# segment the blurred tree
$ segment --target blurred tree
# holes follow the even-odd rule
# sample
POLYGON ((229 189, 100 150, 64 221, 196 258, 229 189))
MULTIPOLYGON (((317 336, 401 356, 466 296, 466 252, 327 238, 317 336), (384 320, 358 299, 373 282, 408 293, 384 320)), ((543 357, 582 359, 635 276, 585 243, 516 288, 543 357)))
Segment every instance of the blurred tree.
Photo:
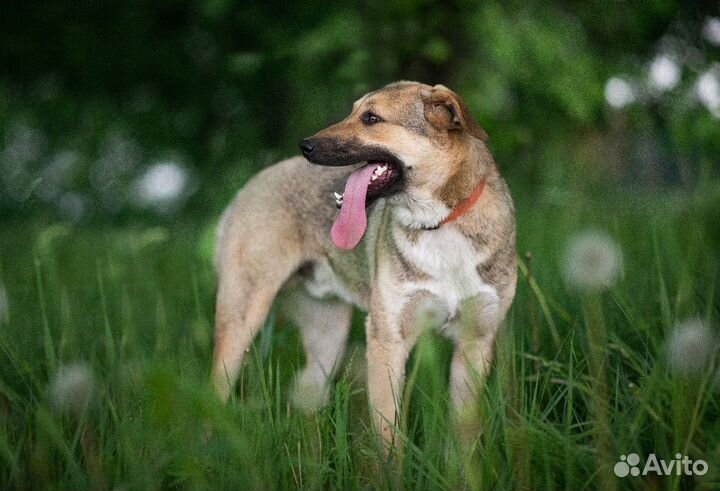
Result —
POLYGON ((531 2, 406 0, 391 2, 366 0, 354 5, 327 1, 233 3, 225 0, 140 2, 49 2, 13 3, 0 18, 0 216, 55 212, 69 219, 133 215, 148 208, 135 195, 155 180, 161 184, 176 175, 175 187, 166 184, 164 192, 180 189, 182 200, 178 206, 150 208, 168 216, 182 209, 214 213, 250 174, 279 157, 294 154, 297 140, 346 114, 351 102, 362 93, 399 78, 446 84, 460 93, 491 136, 491 147, 515 186, 527 186, 523 193, 540 197, 547 188, 589 189, 607 182, 636 186, 697 182, 701 174, 717 176, 720 105, 719 33, 713 38, 713 19, 720 23, 716 3, 664 0, 652 2, 531 2), (652 72, 679 73, 671 87, 653 85, 652 72))

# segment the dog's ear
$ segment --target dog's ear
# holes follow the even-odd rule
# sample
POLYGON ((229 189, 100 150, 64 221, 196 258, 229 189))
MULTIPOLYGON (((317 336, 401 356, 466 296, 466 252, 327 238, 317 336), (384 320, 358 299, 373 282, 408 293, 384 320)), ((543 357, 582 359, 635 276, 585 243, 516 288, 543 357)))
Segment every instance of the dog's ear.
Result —
POLYGON ((439 129, 456 130, 463 130, 474 137, 484 141, 488 140, 488 135, 479 125, 472 116, 466 105, 458 95, 443 85, 435 85, 426 96, 424 100, 424 114, 427 121, 435 127, 439 129))

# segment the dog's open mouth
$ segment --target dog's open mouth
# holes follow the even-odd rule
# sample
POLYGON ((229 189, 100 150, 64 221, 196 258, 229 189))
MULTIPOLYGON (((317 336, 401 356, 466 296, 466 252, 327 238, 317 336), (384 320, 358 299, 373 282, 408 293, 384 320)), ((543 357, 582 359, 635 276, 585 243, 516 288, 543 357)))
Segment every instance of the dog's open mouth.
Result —
MULTIPOLYGON (((367 165, 354 172, 357 173, 368 168, 374 168, 367 183, 367 189, 365 199, 365 205, 366 207, 373 203, 376 199, 388 193, 386 192, 398 181, 401 174, 401 169, 400 165, 393 162, 369 160, 367 165)), ((334 194, 336 207, 339 209, 343 206, 345 192, 341 194, 336 192, 334 194)), ((358 183, 362 184, 362 180, 358 183)))
POLYGON ((352 173, 346 182, 345 189, 342 194, 334 193, 336 205, 340 210, 331 231, 331 237, 335 245, 339 248, 348 250, 354 248, 361 240, 367 227, 367 220, 366 207, 373 203, 376 199, 391 193, 401 181, 403 170, 402 165, 393 161, 368 160, 368 163, 352 173))

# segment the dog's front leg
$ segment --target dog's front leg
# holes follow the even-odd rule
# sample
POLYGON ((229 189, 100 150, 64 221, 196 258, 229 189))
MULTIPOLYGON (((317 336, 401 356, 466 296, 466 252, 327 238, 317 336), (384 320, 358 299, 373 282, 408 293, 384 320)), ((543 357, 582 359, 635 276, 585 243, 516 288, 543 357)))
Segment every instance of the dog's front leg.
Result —
POLYGON ((412 345, 404 338, 398 325, 389 322, 386 316, 371 313, 368 317, 366 327, 367 339, 368 384, 369 398, 375 427, 378 434, 382 439, 384 450, 387 455, 395 442, 397 417, 405 376, 405 365, 412 345))

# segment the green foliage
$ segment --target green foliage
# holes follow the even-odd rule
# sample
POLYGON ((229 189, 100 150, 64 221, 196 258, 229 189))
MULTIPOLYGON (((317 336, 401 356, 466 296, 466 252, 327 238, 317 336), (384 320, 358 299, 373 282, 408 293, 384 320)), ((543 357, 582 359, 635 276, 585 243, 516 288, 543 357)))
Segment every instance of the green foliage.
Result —
POLYGON ((174 161, 190 172, 192 198, 173 210, 196 215, 217 214, 240 184, 261 167, 296 152, 297 141, 347 114, 351 102, 364 92, 401 78, 448 85, 462 95, 491 137, 491 147, 504 170, 524 192, 538 194, 562 184, 568 174, 582 176, 588 188, 637 185, 694 187, 705 170, 716 176, 720 134, 717 118, 696 99, 696 84, 703 74, 717 72, 718 46, 702 38, 703 22, 716 12, 708 5, 685 6, 676 1, 607 3, 423 1, 382 2, 369 0, 354 4, 319 1, 287 3, 259 2, 238 6, 222 0, 197 3, 160 2, 102 5, 92 2, 26 4, 7 10, 1 21, 0 131, 5 143, 0 159, 0 213, 4 216, 58 215, 72 221, 154 217, 156 211, 132 198, 138 180, 156 161, 174 161), (647 69, 657 54, 670 55, 682 72, 678 85, 667 91, 655 91, 648 84, 647 69), (622 109, 608 107, 602 93, 610 77, 625 77, 635 89, 635 101, 622 109))
POLYGON ((612 476, 599 474, 599 461, 631 452, 671 459, 678 451, 711 464, 707 476, 617 480, 619 489, 717 489, 720 484, 717 355, 706 373, 687 378, 670 373, 665 362, 668 338, 677 322, 697 315, 717 333, 720 231, 720 109, 698 95, 699 80, 720 80, 719 47, 701 32, 709 16, 719 15, 713 2, 519 2, 452 0, 253 2, 52 2, 16 2, 0 15, 0 479, 1 489, 595 489, 613 485, 612 476), (227 407, 216 402, 209 385, 215 279, 211 266, 214 221, 237 189, 260 168, 297 151, 297 141, 347 114, 353 99, 398 78, 445 84, 460 93, 491 138, 490 146, 517 202, 519 256, 523 259, 517 297, 501 336, 479 415, 485 427, 476 459, 465 463, 454 441, 447 402, 448 343, 433 335, 423 336, 408 365, 406 397, 399 423, 407 451, 392 464, 384 462, 372 433, 365 392, 362 316, 356 312, 351 349, 328 408, 308 417, 290 408, 286 393, 295 371, 304 363, 297 332, 286 320, 272 316, 249 356, 235 398, 227 407), (563 286, 561 253, 574 232, 599 227, 619 242, 624 254, 624 275, 617 286, 599 297, 583 299, 563 286), (64 412, 53 388, 61 367, 75 363, 92 384, 90 405, 64 412), (161 171, 150 184, 176 182, 175 203, 149 203, 138 199, 151 171, 161 171), (680 76, 669 89, 654 88, 647 72, 660 54, 673 60, 680 76), (605 365, 590 367, 591 332, 603 332, 605 365), (607 92, 613 78, 633 96, 613 106, 607 92))
MULTIPOLYGON (((710 462, 711 472, 703 477, 668 477, 655 481, 659 489, 711 489, 718 484, 718 402, 712 370, 691 379, 670 374, 665 363, 666 338, 676 321, 697 315, 715 325, 720 311, 718 288, 720 265, 701 212, 708 198, 700 195, 695 200, 649 198, 640 205, 609 199, 600 202, 577 196, 572 209, 551 201, 533 205, 521 197, 518 204, 520 250, 533 253, 520 278, 517 297, 498 342, 495 364, 483 396, 480 415, 484 429, 479 457, 466 465, 454 443, 447 398, 449 345, 436 336, 423 336, 409 363, 405 402, 399 425, 407 447, 403 458, 385 465, 372 435, 364 384, 363 342, 352 346, 328 408, 308 417, 290 407, 287 396, 293 374, 303 362, 298 333, 285 319, 273 317, 248 357, 235 400, 225 408, 217 402, 208 383, 215 279, 206 250, 206 231, 193 225, 176 224, 169 228, 83 228, 35 223, 14 226, 0 240, 0 279, 8 305, 0 320, 0 452, 2 489, 123 487, 127 489, 459 489, 593 489, 607 477, 598 475, 593 404, 598 403, 598 388, 588 365, 585 314, 580 299, 559 281, 566 237, 590 224, 608 231, 622 246, 626 267, 619 285, 598 299, 607 335, 607 399, 612 457, 632 452, 669 458, 678 452, 710 462), (67 417, 53 403, 52 386, 57 367, 80 361, 86 363, 96 380, 91 403, 83 414, 67 417)), ((643 478, 619 480, 621 490, 643 487, 643 478)), ((362 340, 362 316, 357 315, 352 338, 362 340)))

